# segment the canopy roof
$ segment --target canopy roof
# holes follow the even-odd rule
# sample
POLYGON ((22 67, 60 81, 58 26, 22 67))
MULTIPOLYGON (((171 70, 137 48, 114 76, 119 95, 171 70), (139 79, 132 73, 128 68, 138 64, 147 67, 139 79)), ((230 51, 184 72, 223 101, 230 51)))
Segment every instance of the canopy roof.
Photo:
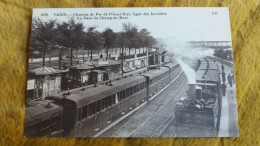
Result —
POLYGON ((45 66, 41 66, 43 67, 36 68, 32 70, 29 71, 29 74, 38 75, 47 75, 61 73, 66 71, 64 71, 55 69, 50 67, 45 66))
POLYGON ((88 64, 90 63, 85 63, 83 64, 78 64, 71 67, 71 69, 93 69, 94 68, 93 65, 88 64))

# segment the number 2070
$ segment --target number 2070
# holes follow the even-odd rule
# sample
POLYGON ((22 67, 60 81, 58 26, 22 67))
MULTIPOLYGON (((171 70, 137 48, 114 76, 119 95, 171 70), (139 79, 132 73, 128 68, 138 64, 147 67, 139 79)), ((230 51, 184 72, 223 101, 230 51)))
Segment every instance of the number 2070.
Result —
POLYGON ((42 13, 41 16, 48 16, 48 13, 42 13))

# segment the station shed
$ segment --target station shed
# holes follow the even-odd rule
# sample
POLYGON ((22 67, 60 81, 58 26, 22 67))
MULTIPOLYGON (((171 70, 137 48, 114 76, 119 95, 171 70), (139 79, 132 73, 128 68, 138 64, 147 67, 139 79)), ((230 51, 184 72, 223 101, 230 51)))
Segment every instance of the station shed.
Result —
POLYGON ((32 70, 30 70, 28 74, 27 87, 27 100, 33 100, 41 98, 45 99, 44 98, 44 97, 60 93, 61 91, 61 85, 62 77, 62 73, 69 71, 67 70, 58 70, 50 67, 44 66, 42 67, 36 68, 32 70))

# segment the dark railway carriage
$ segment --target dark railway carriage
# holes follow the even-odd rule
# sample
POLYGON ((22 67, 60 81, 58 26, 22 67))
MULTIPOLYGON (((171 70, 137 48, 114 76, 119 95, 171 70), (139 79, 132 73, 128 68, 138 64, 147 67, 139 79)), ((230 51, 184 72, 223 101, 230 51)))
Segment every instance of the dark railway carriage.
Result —
POLYGON ((178 74, 181 70, 181 68, 179 64, 176 63, 178 62, 170 62, 172 63, 168 63, 163 66, 166 67, 169 69, 169 76, 170 80, 174 79, 178 74))
POLYGON ((42 137, 46 136, 57 137, 61 136, 63 131, 62 129, 62 125, 63 109, 62 107, 54 104, 47 100, 43 101, 33 101, 29 102, 26 109, 25 122, 25 129, 24 135, 27 137, 42 137))
POLYGON ((200 136, 213 137, 218 135, 220 120, 221 110, 222 94, 220 88, 220 79, 219 72, 217 64, 210 62, 206 60, 201 60, 201 64, 196 74, 196 84, 189 84, 189 90, 186 97, 183 97, 177 102, 175 110, 176 124, 178 136, 183 136, 196 137, 198 131, 200 132, 200 136))
POLYGON ((65 97, 47 97, 46 99, 56 100, 56 103, 64 107, 64 124, 63 126, 65 131, 63 136, 69 136, 84 137, 88 136, 89 132, 100 128, 109 121, 115 116, 122 112, 127 110, 131 106, 146 98, 146 81, 144 77, 140 76, 131 76, 129 77, 114 81, 111 86, 111 84, 103 85, 98 85, 98 87, 90 87, 83 90, 72 91, 70 94, 62 95, 65 97))
POLYGON ((162 68, 158 69, 151 70, 141 75, 146 77, 146 85, 149 90, 147 91, 147 95, 150 96, 154 93, 158 91, 159 89, 160 91, 160 87, 164 87, 162 86, 168 83, 169 83, 169 69, 165 67, 160 67, 162 68))

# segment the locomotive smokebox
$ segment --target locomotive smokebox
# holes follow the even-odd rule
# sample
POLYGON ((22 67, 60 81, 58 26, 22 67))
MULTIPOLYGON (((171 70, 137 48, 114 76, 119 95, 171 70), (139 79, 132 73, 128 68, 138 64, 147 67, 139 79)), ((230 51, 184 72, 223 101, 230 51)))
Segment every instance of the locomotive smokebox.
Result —
POLYGON ((195 84, 188 84, 189 88, 188 92, 187 93, 188 98, 190 99, 194 99, 195 101, 196 97, 196 91, 195 84))

